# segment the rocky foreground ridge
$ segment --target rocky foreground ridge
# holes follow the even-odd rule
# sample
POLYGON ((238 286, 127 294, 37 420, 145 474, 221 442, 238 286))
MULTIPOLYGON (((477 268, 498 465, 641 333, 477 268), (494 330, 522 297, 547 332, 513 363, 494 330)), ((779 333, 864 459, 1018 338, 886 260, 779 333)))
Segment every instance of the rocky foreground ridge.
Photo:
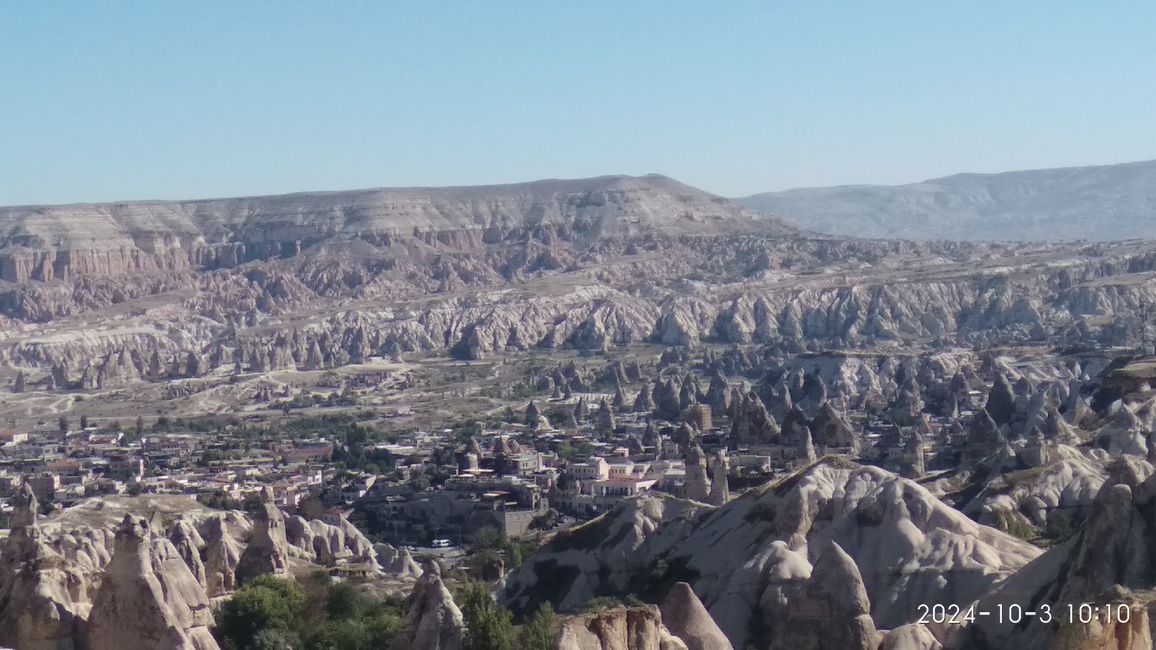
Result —
POLYGON ((636 593, 645 599, 660 597, 678 581, 689 583, 733 646, 794 647, 788 641, 811 621, 810 637, 827 637, 829 625, 837 625, 835 614, 866 618, 845 632, 848 644, 829 646, 875 648, 882 638, 878 630, 899 629, 918 620, 918 602, 972 602, 1037 557, 1041 550, 1017 538, 978 524, 943 503, 918 484, 882 470, 826 458, 788 480, 754 490, 719 508, 656 494, 640 497, 592 522, 558 535, 508 578, 501 597, 514 611, 532 611, 546 600, 561 610, 571 609, 598 595, 636 593), (846 602, 848 591, 862 595, 846 602))
POLYGON ((49 520, 38 520, 36 496, 25 486, 15 501, 11 533, 0 549, 0 645, 27 650, 219 650, 209 630, 213 622, 210 599, 229 595, 239 584, 261 575, 292 577, 292 568, 356 563, 372 573, 415 579, 421 572, 405 552, 383 547, 392 556, 385 569, 377 562, 377 551, 365 536, 343 519, 337 524, 286 517, 267 500, 252 522, 238 512, 216 512, 197 507, 188 499, 169 510, 181 513, 170 523, 163 522, 170 515, 140 516, 147 503, 131 499, 106 504, 97 498, 49 520), (116 525, 106 521, 111 512, 127 512, 116 525))
POLYGON ((1150 463, 1132 456, 1117 459, 1084 527, 1046 552, 969 520, 903 479, 833 460, 822 461, 774 487, 746 495, 720 508, 680 503, 668 497, 643 496, 582 527, 561 533, 510 576, 500 597, 516 610, 548 600, 565 609, 592 595, 634 594, 661 602, 664 627, 683 642, 695 638, 702 648, 821 648, 898 650, 1101 649, 1138 650, 1152 648, 1156 585, 1150 562, 1152 497, 1156 476, 1150 463), (948 624, 931 619, 919 604, 957 606, 959 614, 948 624), (993 611, 1050 612, 1051 621, 1032 615, 1014 621, 993 611), (695 620, 692 632, 681 622, 695 620), (1081 620, 1080 605, 1090 612, 1081 620), (969 611, 990 613, 969 617, 969 611))

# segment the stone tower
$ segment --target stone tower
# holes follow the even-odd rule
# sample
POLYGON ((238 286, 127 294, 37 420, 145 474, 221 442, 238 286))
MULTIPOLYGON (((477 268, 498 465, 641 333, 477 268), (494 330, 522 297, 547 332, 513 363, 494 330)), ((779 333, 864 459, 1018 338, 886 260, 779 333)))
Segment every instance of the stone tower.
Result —
POLYGON ((711 464, 711 485, 709 498, 709 502, 713 505, 724 505, 729 499, 729 489, 727 476, 729 468, 729 462, 725 451, 720 450, 713 458, 711 464))
POLYGON ((699 444, 692 444, 685 458, 685 481, 687 498, 706 503, 710 496, 707 472, 707 465, 706 458, 699 444))

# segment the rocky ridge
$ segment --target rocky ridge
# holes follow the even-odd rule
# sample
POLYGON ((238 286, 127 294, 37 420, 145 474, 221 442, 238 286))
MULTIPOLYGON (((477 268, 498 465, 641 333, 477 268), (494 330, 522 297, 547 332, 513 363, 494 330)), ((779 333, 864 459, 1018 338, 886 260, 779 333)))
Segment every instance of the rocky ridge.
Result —
POLYGON ((689 583, 734 646, 773 639, 782 632, 780 613, 804 588, 818 558, 832 542, 839 545, 856 566, 872 568, 862 576, 874 624, 885 630, 913 622, 918 602, 970 602, 1035 558, 1041 551, 1027 543, 978 524, 939 501, 922 486, 880 470, 826 458, 788 480, 752 491, 717 508, 657 495, 642 496, 588 524, 557 536, 508 577, 501 599, 516 611, 531 611, 546 599, 563 611, 602 593, 660 593, 679 580, 689 583))
POLYGON ((1156 579, 1147 554, 1152 542, 1150 524, 1156 486, 1152 466, 1143 460, 1123 458, 1115 463, 1085 525, 1071 538, 1039 557, 975 603, 977 609, 1014 605, 1028 611, 1044 611, 1045 607, 1054 613, 1055 624, 1046 624, 1036 617, 1026 617, 1021 624, 979 617, 961 630, 946 630, 953 634, 947 646, 965 648, 1085 649, 1109 647, 1130 650, 1152 647, 1151 615, 1156 603, 1156 579), (1082 604, 1098 608, 1083 622, 1077 614, 1082 604), (1107 605, 1128 609, 1127 616, 1105 610, 1107 605), (1069 604, 1078 611, 1076 616, 1068 613, 1069 604))
POLYGON ((1066 241, 1085 239, 1103 241, 1156 236, 1153 207, 1156 196, 1156 160, 1112 165, 1008 172, 996 174, 961 174, 898 186, 861 185, 800 189, 760 194, 736 200, 739 204, 789 219, 803 227, 834 234, 862 237, 893 237, 919 239, 1066 241))
POLYGON ((0 281, 0 363, 13 367, 12 388, 29 397, 59 391, 93 391, 136 383, 289 370, 327 369, 414 353, 474 358, 541 348, 599 350, 646 342, 678 346, 770 344, 789 349, 927 344, 1121 343, 1130 336, 1125 317, 1156 294, 1142 279, 1156 268, 1156 251, 1142 243, 1078 246, 887 242, 817 237, 750 214, 723 200, 660 178, 563 181, 503 188, 385 191, 178 203, 5 209, 0 217, 0 249, 6 281, 0 281), (93 222, 110 230, 94 242, 93 222))

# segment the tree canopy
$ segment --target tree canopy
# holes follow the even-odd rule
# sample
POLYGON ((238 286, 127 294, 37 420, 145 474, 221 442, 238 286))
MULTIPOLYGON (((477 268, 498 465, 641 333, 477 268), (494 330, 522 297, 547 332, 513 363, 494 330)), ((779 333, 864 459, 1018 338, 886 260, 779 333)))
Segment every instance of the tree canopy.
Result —
POLYGON ((402 613, 401 601, 378 598, 357 585, 332 582, 326 574, 320 573, 299 584, 271 577, 260 578, 241 588, 218 611, 214 633, 224 650, 377 650, 387 647, 397 631, 402 613))

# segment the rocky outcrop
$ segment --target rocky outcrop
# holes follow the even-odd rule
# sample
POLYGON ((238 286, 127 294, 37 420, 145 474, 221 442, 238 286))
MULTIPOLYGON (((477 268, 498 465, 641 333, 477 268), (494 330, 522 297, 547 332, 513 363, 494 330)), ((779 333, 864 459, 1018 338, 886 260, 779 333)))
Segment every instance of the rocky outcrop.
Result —
POLYGON ((117 532, 113 557, 95 597, 87 628, 87 647, 91 650, 159 650, 163 649, 198 650, 220 650, 206 627, 211 621, 207 598, 196 583, 180 556, 173 549, 170 556, 154 558, 148 525, 145 521, 127 515, 117 532), (157 565, 162 567, 163 582, 154 569, 157 565))
POLYGON ((205 542, 193 524, 186 520, 178 520, 171 528, 169 534, 169 540, 175 550, 181 557, 196 580, 203 588, 208 586, 205 566, 201 556, 201 549, 205 546, 205 542))
POLYGON ((777 441, 780 434, 779 426, 757 394, 748 393, 741 398, 736 408, 732 423, 730 440, 732 445, 736 447, 754 444, 765 444, 777 441))
POLYGON ((236 572, 239 564, 243 549, 233 538, 221 517, 213 517, 206 522, 205 546, 203 552, 203 562, 206 578, 206 591, 211 598, 225 595, 235 590, 237 586, 236 572))
POLYGON ((151 560, 154 573, 159 583, 167 605, 181 628, 186 631, 195 648, 216 648, 209 631, 214 622, 210 601, 203 585, 189 569, 185 559, 171 541, 163 537, 154 537, 151 541, 151 560))
POLYGON ((662 616, 656 606, 613 609, 592 614, 567 618, 562 621, 556 639, 556 650, 687 650, 688 646, 672 634, 662 623, 662 616))
POLYGON ((822 550, 808 580, 789 600, 784 624, 780 625, 770 650, 785 650, 799 648, 862 650, 875 650, 881 638, 876 630, 865 585, 854 560, 836 544, 831 542, 822 550))
MULTIPOLYGON (((516 611, 530 613, 549 600, 560 611, 576 611, 593 598, 606 593, 635 593, 639 586, 635 572, 637 568, 632 559, 659 529, 670 527, 671 536, 677 530, 685 533, 697 514, 712 509, 701 503, 654 493, 643 498, 627 500, 610 513, 557 535, 541 549, 527 559, 522 568, 508 575, 505 587, 499 594, 499 600, 516 611)), ((652 559, 643 555, 638 561, 645 563, 652 559)))
POLYGON ((878 650, 942 650, 943 645, 925 625, 919 624, 908 624, 884 633, 878 650))
POLYGON ((671 590, 661 604, 662 619, 668 630, 686 644, 688 650, 733 650, 733 646, 716 624, 694 592, 692 587, 684 582, 678 582, 671 590))
POLYGON ((834 406, 829 402, 823 402, 815 416, 810 423, 810 427, 814 444, 826 448, 838 448, 859 449, 859 441, 857 435, 845 418, 835 410, 834 406))
POLYGON ((685 477, 686 497, 692 500, 706 503, 710 500, 711 487, 706 457, 698 443, 691 443, 684 461, 685 467, 685 477))
POLYGON ((1100 461, 1088 457, 1071 447, 1055 446, 1051 451, 1058 456, 1054 461, 1028 471, 1007 472, 988 480, 978 495, 964 508, 964 512, 981 523, 996 526, 1006 526, 1009 521, 1016 520, 1041 531, 1060 520, 1068 523, 1081 521, 1090 512, 1096 497, 1108 475, 1107 470, 1100 461))
POLYGON ((422 575, 423 571, 407 549, 403 548, 399 549, 389 544, 378 544, 375 548, 382 572, 387 576, 405 579, 417 579, 422 575))
POLYGON ((721 451, 712 458, 710 463, 711 475, 709 502, 711 505, 718 506, 725 505, 730 499, 730 494, 728 478, 729 470, 729 463, 727 455, 721 451))
POLYGON ((406 601, 406 613, 398 631, 390 646, 390 650, 459 650, 462 646, 465 624, 462 614, 442 580, 436 563, 427 566, 406 601))
MULTIPOLYGON (((905 341, 954 341, 966 345, 1013 344, 1029 341, 1123 344, 1129 335, 1112 321, 1156 297, 1156 290, 1132 279, 1156 268, 1156 254, 1145 245, 1027 247, 990 244, 875 242, 784 236, 776 222, 749 218, 724 202, 651 179, 607 179, 594 184, 601 206, 579 209, 556 196, 509 199, 523 208, 489 207, 480 215, 447 197, 448 217, 409 202, 336 208, 327 197, 290 197, 158 206, 45 208, 54 218, 19 209, 0 214, 0 259, 11 252, 24 261, 0 271, 21 282, 0 287, 0 316, 39 328, 16 328, 0 345, 0 363, 52 371, 51 390, 108 388, 129 383, 214 377, 222 366, 238 373, 330 368, 413 352, 472 357, 537 349, 606 349, 640 342, 765 344, 795 350, 822 345, 854 348, 905 341), (77 216, 96 212, 112 232, 95 260, 86 234, 71 249, 77 216), (116 326, 81 331, 65 316, 91 313, 117 306, 116 326), (555 214, 527 224, 523 201, 535 202, 534 214, 555 214), (517 290, 551 277, 550 292, 517 290), (273 216, 301 201, 287 222, 273 216), (202 217, 214 225, 211 237, 200 231, 202 217), (167 244, 137 248, 159 236, 167 244), (656 211, 674 206, 685 218, 656 211)), ((664 378, 655 410, 665 419, 676 419, 683 400, 682 379, 664 378)), ((808 414, 832 382, 823 376, 799 393, 808 414)), ((716 388, 710 406, 713 413, 726 401, 716 388)), ((561 388, 578 391, 576 378, 567 378, 561 388)), ((858 396, 868 402, 878 398, 870 388, 858 396)), ((700 404, 710 396, 695 388, 700 404)))
POLYGON ((261 502, 253 518, 253 527, 250 540, 240 557, 235 572, 236 579, 239 585, 257 577, 265 575, 284 577, 288 575, 288 563, 289 553, 284 515, 274 503, 271 490, 266 486, 261 493, 261 502))
POLYGON ((13 500, 12 528, 0 554, 0 642, 16 648, 34 650, 79 650, 90 603, 91 578, 69 562, 43 538, 37 524, 37 499, 26 483, 13 500))
MULTIPOLYGON (((230 595, 237 587, 236 573, 246 548, 233 534, 247 532, 251 525, 241 513, 207 510, 188 497, 156 495, 102 497, 87 500, 43 520, 38 519, 36 497, 26 484, 13 499, 12 529, 0 552, 0 645, 37 650, 85 650, 128 641, 139 635, 143 647, 203 649, 216 647, 208 631, 214 622, 209 599, 230 595), (167 530, 160 527, 169 515, 176 515, 167 530), (140 620, 126 619, 140 609, 140 620), (147 520, 135 513, 148 513, 147 520)), ((288 548, 277 534, 277 511, 259 512, 249 548, 252 568, 270 567, 272 557, 289 558, 287 554, 268 553, 268 549, 288 548)), ((334 525, 325 524, 327 533, 339 539, 345 562, 359 562, 377 571, 376 553, 368 539, 343 519, 334 525)), ((407 553, 394 558, 395 576, 413 579, 418 573, 407 553)))

